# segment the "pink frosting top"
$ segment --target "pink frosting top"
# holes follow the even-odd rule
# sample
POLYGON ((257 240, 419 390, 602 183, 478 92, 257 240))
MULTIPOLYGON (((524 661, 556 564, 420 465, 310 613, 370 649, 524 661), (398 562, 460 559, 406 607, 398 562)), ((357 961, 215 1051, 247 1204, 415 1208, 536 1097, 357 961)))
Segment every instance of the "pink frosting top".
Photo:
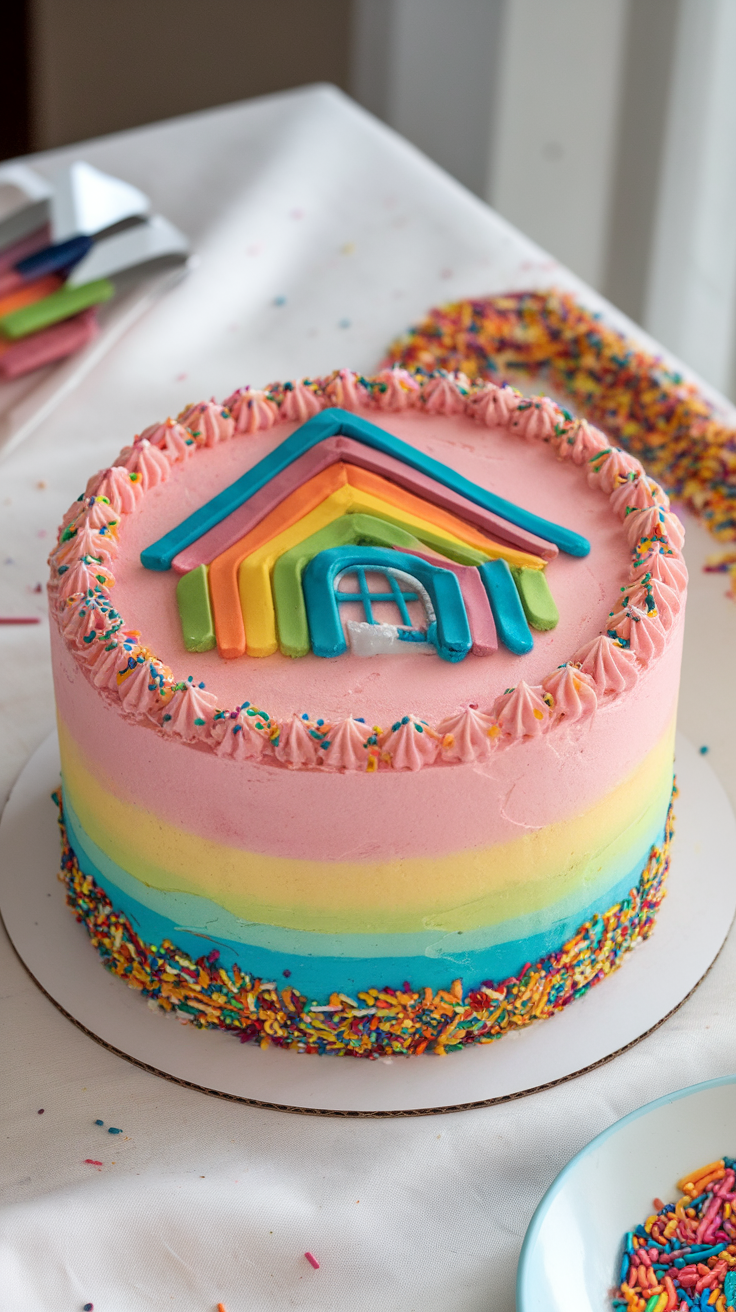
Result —
POLYGON ((628 454, 611 447, 605 436, 585 420, 572 420, 547 397, 525 398, 513 388, 442 373, 419 378, 395 367, 367 380, 345 369, 321 381, 304 380, 259 392, 241 388, 223 404, 212 401, 191 406, 175 420, 153 425, 122 452, 115 465, 90 479, 84 496, 69 509, 51 559, 50 596, 64 639, 98 689, 118 701, 124 713, 185 742, 196 742, 227 758, 261 760, 293 770, 410 770, 478 761, 513 743, 595 715, 600 702, 625 694, 664 650, 685 596, 687 574, 681 554, 684 531, 662 491, 628 454), (370 411, 372 420, 475 481, 545 517, 565 523, 591 539, 591 555, 583 561, 560 555, 550 564, 550 584, 562 617, 554 632, 535 635, 534 650, 521 659, 502 649, 487 658, 471 655, 456 665, 415 656, 325 661, 313 656, 223 662, 215 652, 187 653, 183 647, 170 575, 142 570, 139 552, 181 517, 182 496, 199 506, 273 449, 287 434, 327 404, 370 411), (535 453, 509 458, 509 434, 528 440, 535 453), (270 712, 254 712, 244 693, 270 712), (601 513, 600 496, 609 499, 611 514, 601 513), (580 495, 580 477, 586 475, 590 490, 580 495))

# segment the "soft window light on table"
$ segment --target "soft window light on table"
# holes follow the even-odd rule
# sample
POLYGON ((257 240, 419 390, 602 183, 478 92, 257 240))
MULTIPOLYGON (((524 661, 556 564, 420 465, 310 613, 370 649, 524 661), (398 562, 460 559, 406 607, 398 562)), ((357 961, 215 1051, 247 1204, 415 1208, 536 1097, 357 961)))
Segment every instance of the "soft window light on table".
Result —
MULTIPOLYGON (((52 1009, 4 945, 8 1078, 2 1262, 13 1307, 43 1312, 93 1301, 96 1309, 213 1308, 221 1300, 229 1312, 298 1306, 362 1311, 371 1308, 512 1312, 515 1263, 526 1224, 547 1184, 576 1150, 617 1116, 670 1089, 731 1070, 736 1057, 728 1003, 736 976, 736 957, 730 941, 703 986, 663 1029, 604 1069, 529 1099, 455 1117, 392 1121, 303 1119, 228 1104, 158 1080, 98 1047, 52 1009), (94 1123, 98 1118, 123 1130, 113 1141, 94 1123), (320 1261, 319 1272, 305 1263, 306 1250, 320 1261)), ((88 161, 141 187, 179 225, 192 206, 192 171, 201 180, 191 229, 202 264, 155 307, 4 462, 2 548, 4 597, 30 596, 43 571, 49 532, 94 467, 111 459, 132 433, 199 396, 228 395, 236 385, 327 371, 339 363, 370 370, 398 330, 440 299, 553 281, 603 304, 564 269, 431 165, 332 91, 310 90, 89 144, 88 161), (315 140, 331 170, 314 167, 315 140)), ((712 745, 711 758, 734 795, 734 712, 724 689, 736 626, 718 581, 707 577, 692 587, 689 660, 682 691, 682 719, 689 736, 712 745)), ((48 728, 52 715, 45 633, 40 625, 29 634, 4 633, 4 790, 48 728)), ((710 544, 694 530, 690 533, 692 575, 710 544)), ((44 174, 70 155, 33 161, 44 174)))

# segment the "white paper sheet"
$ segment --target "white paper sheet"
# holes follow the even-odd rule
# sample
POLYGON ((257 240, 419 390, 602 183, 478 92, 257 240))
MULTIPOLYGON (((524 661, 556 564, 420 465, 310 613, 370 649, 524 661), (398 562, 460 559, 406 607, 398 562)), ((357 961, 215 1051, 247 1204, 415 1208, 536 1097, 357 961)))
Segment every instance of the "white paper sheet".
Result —
MULTIPOLYGON (((475 1112, 418 1120, 347 1122, 296 1117, 234 1105, 164 1082, 111 1055, 73 1027, 41 996, 2 938, 2 1213, 0 1217, 0 1310, 53 1312, 93 1302, 98 1312, 210 1311, 221 1299, 229 1312, 264 1312, 291 1306, 342 1312, 512 1312, 515 1264, 526 1224, 549 1181, 580 1146, 619 1115, 671 1089, 735 1069, 736 1039, 731 1013, 736 983, 736 951, 732 935, 703 986, 663 1028, 609 1066, 529 1099, 475 1112), (315 1272, 302 1256, 307 1248, 322 1262, 315 1272)), ((110 460, 135 431, 202 396, 225 396, 233 387, 350 366, 369 371, 394 335, 438 301, 525 286, 579 283, 418 153, 331 90, 317 88, 203 114, 83 145, 82 157, 135 184, 190 238, 201 259, 194 273, 153 307, 0 467, 0 613, 44 611, 45 560, 54 527, 93 469, 110 460)), ((736 795, 736 712, 731 692, 736 633, 736 605, 724 599, 725 579, 697 572, 712 543, 697 529, 687 547, 693 573, 680 724, 697 745, 703 744, 733 800, 736 795)), ((0 787, 2 797, 53 721, 45 625, 36 630, 1 629, 3 746, 0 787)), ((62 150, 33 164, 50 173, 75 154, 62 150)))

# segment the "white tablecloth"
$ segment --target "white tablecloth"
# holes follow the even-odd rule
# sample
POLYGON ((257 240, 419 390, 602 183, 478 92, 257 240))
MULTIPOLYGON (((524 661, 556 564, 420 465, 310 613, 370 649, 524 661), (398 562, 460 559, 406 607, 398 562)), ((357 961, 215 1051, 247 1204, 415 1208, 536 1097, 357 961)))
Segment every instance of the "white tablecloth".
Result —
MULTIPOLYGON (((610 1065, 547 1092, 494 1108, 440 1117, 378 1121, 298 1117, 236 1105, 163 1082, 107 1052, 68 1023, 36 989, 0 934, 2 1053, 0 1267, 1 1312, 71 1312, 90 1301, 99 1312, 209 1312, 221 1300, 230 1312, 302 1307, 336 1311, 511 1312, 518 1248, 535 1205, 559 1169, 589 1138, 629 1110, 672 1089, 735 1069, 736 1039, 730 1015, 736 982, 736 946, 732 938, 695 996, 661 1029, 610 1065), (308 1248, 322 1264, 315 1272, 302 1256, 308 1248)), ((225 396, 238 385, 307 375, 346 365, 369 372, 395 334, 441 299, 561 283, 601 306, 594 294, 401 140, 331 89, 313 88, 99 140, 79 151, 84 158, 141 186, 165 214, 191 235, 200 259, 196 269, 141 319, 33 434, 0 463, 0 613, 44 612, 45 559, 55 525, 92 470, 109 461, 135 431, 202 396, 225 396)), ((699 564, 713 545, 696 526, 687 548, 693 573, 680 725, 709 755, 732 797, 736 797, 736 716, 729 675, 736 649, 736 605, 724 599, 724 577, 700 575, 699 564)), ((1 798, 52 724, 53 704, 45 623, 36 629, 0 628, 1 798)), ((49 173, 73 153, 61 150, 34 162, 49 173)))

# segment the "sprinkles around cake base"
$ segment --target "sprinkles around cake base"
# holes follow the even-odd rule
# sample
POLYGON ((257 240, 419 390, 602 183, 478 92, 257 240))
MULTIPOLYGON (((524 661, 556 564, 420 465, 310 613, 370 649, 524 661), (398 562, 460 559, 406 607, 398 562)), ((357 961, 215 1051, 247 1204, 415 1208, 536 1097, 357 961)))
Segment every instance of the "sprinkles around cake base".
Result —
POLYGON ((240 1040, 305 1052, 369 1058, 420 1055, 426 1051, 442 1055, 476 1043, 488 1043, 559 1011, 617 969, 628 952, 653 932, 656 915, 665 893, 675 823, 671 801, 662 845, 653 845, 639 881, 626 898, 583 924, 561 950, 526 966, 519 976, 464 992, 460 978, 447 990, 377 987, 353 997, 333 993, 328 1004, 315 1004, 293 988, 245 975, 235 966, 229 974, 219 964, 217 950, 194 960, 166 939, 160 945, 144 944, 125 915, 116 911, 101 888, 80 870, 64 826, 60 796, 52 794, 59 808, 62 849, 60 880, 65 884, 67 905, 85 927, 105 966, 166 1011, 172 1011, 198 1028, 219 1029, 236 1035, 240 1040))

